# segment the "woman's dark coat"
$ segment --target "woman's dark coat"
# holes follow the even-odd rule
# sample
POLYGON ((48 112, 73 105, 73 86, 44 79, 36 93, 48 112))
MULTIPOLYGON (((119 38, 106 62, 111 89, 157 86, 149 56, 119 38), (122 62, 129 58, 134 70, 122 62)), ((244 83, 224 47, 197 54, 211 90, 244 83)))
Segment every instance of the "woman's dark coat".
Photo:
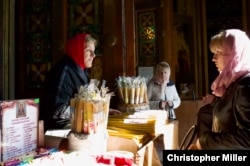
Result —
POLYGON ((62 128, 66 125, 70 124, 70 111, 69 107, 70 103, 70 99, 73 98, 76 93, 78 93, 80 86, 83 86, 89 83, 89 78, 87 70, 82 69, 77 65, 75 63, 72 59, 66 56, 56 65, 55 65, 46 77, 44 89, 44 95, 41 99, 40 103, 40 119, 44 120, 44 130, 51 129, 58 129, 62 128))
POLYGON ((220 98, 218 100, 213 108, 212 131, 207 131, 201 134, 200 138, 200 142, 202 149, 250 149, 250 74, 240 78, 231 84, 226 93, 220 98))

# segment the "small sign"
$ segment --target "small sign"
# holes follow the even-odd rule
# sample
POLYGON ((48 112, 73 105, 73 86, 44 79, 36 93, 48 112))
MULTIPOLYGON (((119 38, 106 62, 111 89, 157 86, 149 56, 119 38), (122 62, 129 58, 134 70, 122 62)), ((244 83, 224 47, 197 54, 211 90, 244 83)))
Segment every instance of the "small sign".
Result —
POLYGON ((138 67, 138 74, 139 76, 144 77, 148 80, 147 81, 153 77, 154 73, 154 67, 150 66, 151 67, 138 67))
POLYGON ((38 139, 38 117, 39 103, 39 99, 24 99, 20 100, 1 101, 0 104, 0 138, 1 148, 0 152, 1 156, 0 160, 1 162, 5 161, 24 155, 28 153, 33 152, 37 149, 38 139))

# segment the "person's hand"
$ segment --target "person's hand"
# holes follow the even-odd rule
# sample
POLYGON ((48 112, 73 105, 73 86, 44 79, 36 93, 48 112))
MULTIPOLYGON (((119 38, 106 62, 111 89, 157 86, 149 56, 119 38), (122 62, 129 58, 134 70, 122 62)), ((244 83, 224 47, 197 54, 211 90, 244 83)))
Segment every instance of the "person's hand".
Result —
POLYGON ((173 102, 168 100, 167 102, 166 102, 169 107, 173 107, 173 102))
POLYGON ((165 108, 167 104, 167 102, 165 101, 161 101, 160 103, 160 107, 161 109, 165 109, 165 108))
POLYGON ((191 144, 188 148, 188 150, 201 150, 202 149, 198 138, 195 144, 191 144))
POLYGON ((121 115, 123 113, 119 111, 120 110, 110 108, 109 110, 109 114, 112 115, 121 115))
POLYGON ((207 94, 207 95, 203 97, 203 102, 205 105, 208 104, 212 103, 212 102, 215 98, 215 96, 211 94, 207 94))
POLYGON ((171 107, 173 107, 173 102, 168 100, 169 101, 161 101, 160 103, 160 107, 161 109, 165 109, 166 106, 171 107))
POLYGON ((188 148, 188 150, 198 150, 197 145, 195 144, 191 144, 188 148))

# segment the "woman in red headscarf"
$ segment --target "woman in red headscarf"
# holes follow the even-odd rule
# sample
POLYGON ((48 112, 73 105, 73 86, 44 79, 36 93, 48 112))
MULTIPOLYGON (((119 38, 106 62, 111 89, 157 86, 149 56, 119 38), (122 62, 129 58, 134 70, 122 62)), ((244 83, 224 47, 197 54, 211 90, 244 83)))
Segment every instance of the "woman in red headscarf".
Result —
POLYGON ((76 93, 78 93, 80 86, 88 84, 90 80, 87 69, 92 67, 92 63, 95 56, 95 48, 98 42, 89 34, 81 33, 83 34, 78 34, 68 40, 65 46, 65 54, 64 58, 57 63, 51 70, 46 78, 45 83, 45 94, 43 98, 41 98, 40 111, 40 119, 44 121, 44 127, 45 131, 48 129, 59 129, 64 127, 70 124, 70 111, 69 107, 70 103, 70 99, 73 98, 76 93))

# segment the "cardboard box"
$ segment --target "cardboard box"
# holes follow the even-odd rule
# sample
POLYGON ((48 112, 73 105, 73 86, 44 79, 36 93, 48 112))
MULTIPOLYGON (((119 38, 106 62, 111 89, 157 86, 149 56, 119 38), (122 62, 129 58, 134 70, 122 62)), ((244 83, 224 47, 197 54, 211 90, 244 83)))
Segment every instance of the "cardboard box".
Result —
POLYGON ((176 120, 172 121, 170 121, 166 124, 161 124, 157 130, 158 134, 154 135, 149 141, 142 145, 139 145, 136 141, 132 139, 122 138, 122 136, 109 136, 108 141, 108 146, 107 150, 110 151, 119 150, 132 152, 134 154, 134 158, 135 162, 138 166, 148 165, 157 166, 161 166, 162 157, 160 152, 165 149, 166 150, 175 150, 179 148, 178 141, 178 126, 179 122, 176 120), (157 148, 155 147, 160 144, 161 147, 157 148))

